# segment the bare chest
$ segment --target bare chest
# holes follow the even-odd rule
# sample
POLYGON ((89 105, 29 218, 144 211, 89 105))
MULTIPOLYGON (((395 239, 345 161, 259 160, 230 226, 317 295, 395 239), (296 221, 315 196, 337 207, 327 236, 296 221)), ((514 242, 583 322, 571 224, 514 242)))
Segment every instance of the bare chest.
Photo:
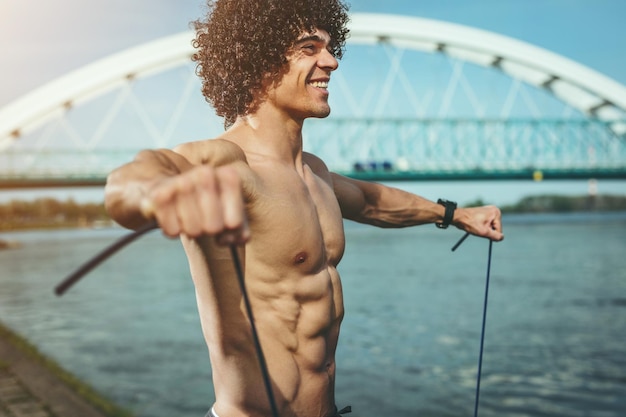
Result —
POLYGON ((265 260, 271 264, 299 269, 304 273, 314 273, 328 266, 336 266, 343 255, 345 240, 341 213, 334 192, 330 186, 306 168, 304 177, 293 172, 277 173, 264 178, 250 212, 250 225, 253 236, 250 249, 263 254, 265 260))

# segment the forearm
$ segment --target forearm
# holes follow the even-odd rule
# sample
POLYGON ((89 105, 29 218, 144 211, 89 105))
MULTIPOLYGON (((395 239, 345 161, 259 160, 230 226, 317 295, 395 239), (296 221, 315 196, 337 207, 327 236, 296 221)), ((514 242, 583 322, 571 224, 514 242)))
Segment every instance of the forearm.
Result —
POLYGON ((362 222, 368 223, 379 227, 390 228, 397 228, 413 226, 438 222, 443 219, 445 209, 440 205, 419 196, 405 192, 401 190, 393 188, 387 188, 382 190, 379 196, 380 200, 376 201, 372 201, 366 205, 362 218, 362 222))
MULTIPOLYGON (((336 174, 332 174, 334 191, 339 203, 344 218, 359 222, 387 228, 397 228, 432 223, 444 222, 446 210, 444 206, 414 194, 379 184, 350 179, 336 174)), ((451 224, 460 229, 475 235, 498 241, 503 239, 500 209, 494 206, 482 206, 484 207, 458 208, 452 214, 451 224)))
POLYGON ((394 188, 375 183, 351 180, 335 182, 336 192, 339 198, 343 214, 345 218, 359 222, 385 228, 399 228, 437 222, 442 221, 445 213, 444 207, 422 197, 394 188))
POLYGON ((144 150, 139 153, 133 161, 116 169, 108 175, 105 191, 105 208, 113 220, 127 228, 136 229, 145 224, 148 220, 142 212, 141 205, 143 200, 154 185, 165 179, 175 176, 181 173, 184 167, 186 160, 174 152, 165 150, 144 150))
MULTIPOLYGON (((371 199, 364 207, 360 217, 357 221, 385 228, 398 228, 444 222, 446 210, 444 206, 417 195, 394 188, 383 187, 376 194, 374 198, 366 196, 366 200, 371 199)), ((472 228, 472 222, 475 217, 474 209, 458 207, 454 211, 450 224, 460 229, 477 234, 472 228)))

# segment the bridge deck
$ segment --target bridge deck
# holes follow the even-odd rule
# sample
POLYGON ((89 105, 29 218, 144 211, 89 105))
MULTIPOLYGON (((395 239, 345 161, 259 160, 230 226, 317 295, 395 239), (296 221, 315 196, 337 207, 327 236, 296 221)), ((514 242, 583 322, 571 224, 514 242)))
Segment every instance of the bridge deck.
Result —
MULTIPOLYGON (((435 181, 488 181, 511 180, 561 180, 614 179, 626 179, 626 167, 614 169, 543 170, 527 169, 500 171, 482 171, 478 170, 466 171, 440 171, 436 172, 400 171, 393 170, 385 171, 361 171, 337 172, 343 175, 360 180, 384 182, 435 181)), ((94 187, 105 186, 106 176, 93 176, 91 177, 10 177, 0 177, 0 189, 54 188, 79 187, 94 187)))

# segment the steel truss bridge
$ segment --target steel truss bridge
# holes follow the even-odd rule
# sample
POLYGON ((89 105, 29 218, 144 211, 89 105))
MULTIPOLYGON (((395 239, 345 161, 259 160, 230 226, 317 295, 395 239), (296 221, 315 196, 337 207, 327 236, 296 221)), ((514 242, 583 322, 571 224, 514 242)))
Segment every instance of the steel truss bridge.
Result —
MULTIPOLYGON (((387 15, 353 14, 348 52, 341 65, 351 76, 342 75, 342 68, 333 76, 331 96, 332 117, 305 123, 305 149, 323 158, 331 169, 352 177, 376 180, 464 180, 608 178, 626 179, 626 87, 584 66, 540 48, 490 32, 433 20, 387 15), (425 61, 435 61, 435 68, 427 69, 425 61)), ((38 89, 0 109, 0 188, 101 185, 112 169, 130 160, 141 148, 172 147, 178 142, 219 135, 223 126, 199 96, 199 83, 190 63, 192 34, 187 32, 126 50, 77 70, 38 89)))

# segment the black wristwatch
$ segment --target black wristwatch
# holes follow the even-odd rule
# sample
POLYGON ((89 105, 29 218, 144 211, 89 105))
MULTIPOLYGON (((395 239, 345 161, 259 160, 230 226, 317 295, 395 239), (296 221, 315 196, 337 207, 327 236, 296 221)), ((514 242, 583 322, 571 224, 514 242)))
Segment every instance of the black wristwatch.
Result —
POLYGON ((442 229, 446 229, 452 222, 454 216, 454 212, 457 207, 457 202, 450 201, 443 199, 438 199, 436 203, 445 207, 445 212, 444 217, 442 222, 435 223, 436 227, 442 229))

